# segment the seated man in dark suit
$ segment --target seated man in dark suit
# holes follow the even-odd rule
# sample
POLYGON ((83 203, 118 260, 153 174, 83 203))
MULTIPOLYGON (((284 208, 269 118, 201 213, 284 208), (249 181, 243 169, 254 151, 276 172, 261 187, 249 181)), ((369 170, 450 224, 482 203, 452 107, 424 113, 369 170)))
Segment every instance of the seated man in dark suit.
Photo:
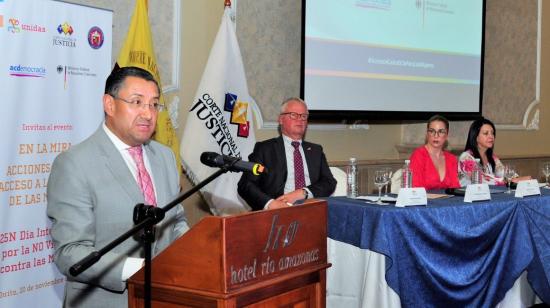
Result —
POLYGON ((270 209, 285 207, 292 205, 295 201, 315 197, 326 197, 332 194, 336 185, 336 181, 333 177, 321 146, 303 140, 307 128, 308 110, 304 101, 298 98, 290 98, 283 102, 278 120, 281 134, 279 137, 256 143, 253 151, 249 156, 249 161, 260 163, 267 167, 269 173, 258 176, 244 172, 238 184, 239 195, 246 201, 253 210, 270 209))

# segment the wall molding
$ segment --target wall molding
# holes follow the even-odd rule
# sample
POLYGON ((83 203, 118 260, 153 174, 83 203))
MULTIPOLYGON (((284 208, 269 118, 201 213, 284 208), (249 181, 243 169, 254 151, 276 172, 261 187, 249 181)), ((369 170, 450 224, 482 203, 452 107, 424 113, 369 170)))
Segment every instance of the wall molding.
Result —
POLYGON ((535 95, 535 99, 528 105, 524 113, 523 118, 522 124, 499 124, 495 125, 498 129, 511 130, 539 130, 539 114, 540 112, 538 108, 536 108, 540 102, 540 79, 541 71, 540 73, 541 57, 541 45, 542 11, 542 0, 537 0, 537 32, 536 65, 535 95))
POLYGON ((172 29, 172 56, 171 58, 172 62, 171 69, 171 81, 167 84, 163 82, 163 87, 162 92, 165 94, 178 91, 180 88, 180 77, 181 43, 181 0, 172 0, 173 4, 172 29))

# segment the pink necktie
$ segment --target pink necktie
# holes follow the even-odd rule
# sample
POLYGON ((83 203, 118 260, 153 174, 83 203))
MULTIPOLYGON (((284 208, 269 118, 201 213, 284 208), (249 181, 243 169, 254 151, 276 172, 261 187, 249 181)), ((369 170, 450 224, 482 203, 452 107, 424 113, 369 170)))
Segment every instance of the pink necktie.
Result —
POLYGON ((290 142, 294 148, 294 154, 293 152, 294 160, 294 168, 295 184, 295 188, 296 190, 305 187, 305 183, 304 170, 303 162, 301 154, 299 150, 300 142, 294 141, 290 142))
POLYGON ((152 205, 156 206, 156 199, 154 189, 151 178, 145 167, 142 150, 142 146, 136 146, 128 149, 131 156, 136 164, 138 172, 137 179, 141 190, 144 196, 146 205, 152 205))

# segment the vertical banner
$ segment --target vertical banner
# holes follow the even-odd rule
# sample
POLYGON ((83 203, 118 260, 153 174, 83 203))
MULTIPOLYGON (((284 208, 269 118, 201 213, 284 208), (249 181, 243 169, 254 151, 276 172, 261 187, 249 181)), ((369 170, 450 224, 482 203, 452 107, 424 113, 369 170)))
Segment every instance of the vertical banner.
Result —
MULTIPOLYGON (((147 0, 136 0, 136 3, 125 42, 120 52, 115 65, 119 67, 135 66, 146 70, 153 75, 162 90, 162 84, 160 78, 160 74, 153 46, 152 34, 150 29, 147 8, 147 0)), ((155 133, 153 139, 171 148, 176 158, 178 168, 181 169, 181 160, 179 154, 179 144, 176 138, 176 133, 167 109, 158 113, 155 133)), ((160 100, 163 105, 167 106, 165 96, 161 93, 160 100)))
POLYGON ((105 80, 110 72, 112 43, 112 12, 88 7, 50 0, 0 0, 0 98, 2 109, 2 129, 0 135, 2 146, 0 153, 0 307, 61 307, 65 277, 58 272, 53 262, 53 244, 50 237, 50 223, 46 215, 46 188, 51 165, 56 155, 81 141, 95 131, 103 119, 102 98, 105 80))

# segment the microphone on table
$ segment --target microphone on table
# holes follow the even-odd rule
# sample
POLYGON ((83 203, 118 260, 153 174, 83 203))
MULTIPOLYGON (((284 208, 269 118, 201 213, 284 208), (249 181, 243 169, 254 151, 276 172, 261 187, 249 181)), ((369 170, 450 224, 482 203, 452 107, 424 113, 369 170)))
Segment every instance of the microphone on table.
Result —
POLYGON ((229 171, 236 172, 251 172, 255 175, 259 175, 267 172, 267 168, 262 165, 258 163, 243 161, 239 158, 234 157, 220 154, 213 152, 202 152, 200 159, 203 164, 212 167, 216 167, 220 168, 225 166, 229 166, 229 171))

